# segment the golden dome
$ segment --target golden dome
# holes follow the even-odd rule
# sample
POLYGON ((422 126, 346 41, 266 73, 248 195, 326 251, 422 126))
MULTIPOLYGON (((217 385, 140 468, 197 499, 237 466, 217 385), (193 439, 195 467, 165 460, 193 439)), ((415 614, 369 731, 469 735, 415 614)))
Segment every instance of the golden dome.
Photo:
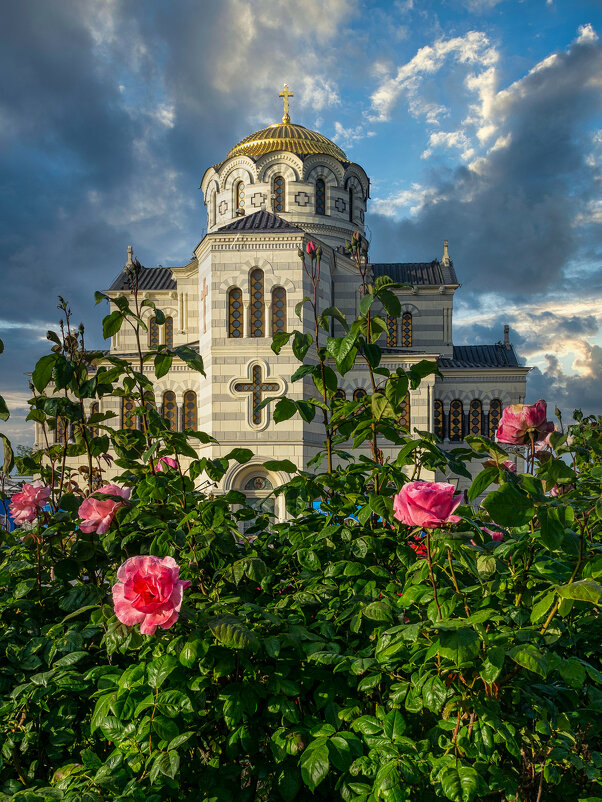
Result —
POLYGON ((254 158, 273 151, 285 151, 294 153, 299 155, 322 154, 330 155, 340 161, 349 162, 343 150, 326 137, 319 133, 308 129, 300 125, 288 123, 276 123, 248 136, 231 149, 227 155, 226 159, 239 155, 247 155, 254 158))

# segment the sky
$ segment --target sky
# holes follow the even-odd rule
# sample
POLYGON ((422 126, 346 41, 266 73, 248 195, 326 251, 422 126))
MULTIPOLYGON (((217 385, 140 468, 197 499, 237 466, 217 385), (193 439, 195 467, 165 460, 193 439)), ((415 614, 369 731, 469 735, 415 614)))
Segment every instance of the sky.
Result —
POLYGON ((568 414, 578 406, 586 413, 602 414, 602 6, 599 0, 302 0, 21 0, 3 5, 0 59, 3 88, 0 98, 0 335, 6 350, 0 357, 0 388, 13 414, 0 428, 16 444, 32 443, 33 427, 24 421, 29 395, 25 374, 48 349, 45 332, 58 323, 57 294, 69 298, 76 322, 84 321, 90 347, 103 347, 99 324, 105 309, 93 305, 93 290, 107 288, 125 264, 128 243, 145 266, 185 264, 205 232, 206 214, 199 186, 203 173, 243 137, 280 118, 282 83, 292 88, 291 120, 327 135, 372 178, 367 222, 373 262, 429 261, 441 256, 445 238, 462 286, 455 295, 454 343, 492 343, 502 339, 505 322, 522 363, 532 366, 527 385, 527 403, 542 397, 568 414))

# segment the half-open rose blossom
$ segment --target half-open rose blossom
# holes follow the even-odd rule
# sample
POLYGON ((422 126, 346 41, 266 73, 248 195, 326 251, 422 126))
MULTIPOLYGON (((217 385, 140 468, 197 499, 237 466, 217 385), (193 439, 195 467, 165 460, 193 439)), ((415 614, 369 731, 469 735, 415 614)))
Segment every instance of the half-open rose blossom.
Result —
POLYGON ((51 488, 45 486, 40 482, 36 482, 32 484, 25 483, 21 491, 14 494, 11 499, 10 506, 10 512, 16 525, 21 523, 34 521, 38 513, 48 502, 51 495, 51 488))
POLYGON ((499 531, 490 529, 490 528, 483 526, 482 528, 484 532, 488 533, 493 541, 503 542, 503 533, 499 531))
MULTIPOLYGON (((125 502, 120 502, 107 498, 97 498, 90 496, 83 501, 79 508, 78 513, 81 520, 80 527, 81 531, 85 533, 95 532, 102 535, 107 532, 118 509, 125 506, 125 502)), ((121 488, 113 484, 108 484, 98 489, 94 495, 102 493, 121 497, 125 500, 130 498, 131 490, 127 488, 121 488)))
POLYGON ((413 481, 404 485, 394 499, 394 517, 403 523, 412 526, 421 526, 427 528, 434 528, 446 523, 455 523, 461 520, 460 517, 452 514, 461 502, 461 494, 454 497, 455 488, 451 484, 442 482, 413 481))
POLYGON ((553 422, 546 420, 547 404, 543 399, 532 405, 522 404, 510 405, 504 409, 497 429, 496 436, 499 442, 517 445, 529 444, 532 438, 534 442, 542 440, 555 429, 553 422))
POLYGON ((316 247, 315 243, 311 240, 307 242, 306 249, 307 252, 310 257, 314 257, 316 254, 316 247))
POLYGON ((179 566, 172 557, 161 558, 154 556, 136 556, 127 560, 117 571, 117 582, 112 589, 115 613, 120 622, 128 626, 140 624, 140 633, 153 636, 158 626, 167 630, 177 621, 183 598, 183 590, 191 585, 190 581, 179 579, 179 566))
POLYGON ((169 468, 177 469, 178 465, 176 460, 174 458, 163 456, 158 459, 156 467, 156 470, 160 472, 165 470, 169 468))

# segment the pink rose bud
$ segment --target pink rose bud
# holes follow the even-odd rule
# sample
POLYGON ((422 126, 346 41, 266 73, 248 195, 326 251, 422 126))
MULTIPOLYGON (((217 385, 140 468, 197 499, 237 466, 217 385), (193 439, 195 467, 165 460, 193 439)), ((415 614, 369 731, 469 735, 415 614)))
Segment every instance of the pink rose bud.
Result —
POLYGON ((51 488, 44 486, 41 482, 37 481, 32 484, 24 483, 21 491, 13 494, 10 504, 10 512, 16 525, 21 523, 34 521, 38 513, 49 501, 51 494, 51 488))
POLYGON ((310 240, 307 244, 306 246, 306 250, 309 256, 313 258, 316 254, 316 246, 314 242, 310 240))
POLYGON ((320 245, 318 245, 315 253, 317 260, 320 261, 321 259, 322 253, 322 249, 320 245))
POLYGON ((421 526, 427 528, 434 528, 446 523, 455 523, 461 521, 460 517, 452 514, 462 501, 461 493, 454 497, 455 488, 451 484, 442 482, 413 481, 404 485, 394 499, 393 505, 395 518, 405 524, 412 526, 421 526))
POLYGON ((119 496, 126 500, 130 498, 131 490, 127 488, 121 488, 113 484, 109 484, 100 488, 92 495, 85 499, 79 507, 78 514, 81 520, 80 527, 81 531, 85 533, 95 532, 102 535, 107 532, 118 509, 125 506, 125 502, 120 502, 105 498, 96 498, 96 494, 107 494, 119 496))
POLYGON ((140 633, 153 636, 158 626, 167 630, 177 621, 183 598, 183 590, 191 585, 190 581, 179 579, 179 566, 172 557, 161 558, 151 555, 130 557, 117 571, 117 582, 112 589, 115 613, 120 622, 128 626, 140 623, 140 633))
POLYGON ((546 419, 547 404, 543 399, 532 405, 520 404, 507 406, 503 411, 496 435, 499 442, 517 445, 523 445, 528 443, 532 440, 537 441, 543 440, 550 432, 554 431, 554 424, 546 419))
POLYGON ((358 229, 353 233, 352 238, 352 244, 356 244, 360 243, 361 239, 361 235, 358 229))
POLYGON ((569 492, 574 489, 575 485, 573 484, 569 484, 561 485, 555 484, 549 491, 551 497, 559 497, 569 492))
POLYGON ((156 470, 160 472, 165 470, 168 468, 177 469, 178 465, 177 461, 173 458, 165 456, 158 458, 156 470))
POLYGON ((508 471, 512 473, 516 474, 517 470, 517 467, 515 463, 511 460, 506 460, 500 465, 508 471))

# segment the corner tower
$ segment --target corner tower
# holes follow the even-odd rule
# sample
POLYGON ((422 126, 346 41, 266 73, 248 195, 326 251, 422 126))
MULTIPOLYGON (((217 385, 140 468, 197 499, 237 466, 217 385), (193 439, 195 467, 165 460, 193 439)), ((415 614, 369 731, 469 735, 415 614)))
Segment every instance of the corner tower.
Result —
POLYGON ((369 179, 362 167, 350 161, 342 149, 322 134, 290 122, 288 99, 292 94, 286 84, 280 96, 284 98, 284 114, 281 122, 272 124, 244 138, 228 152, 224 160, 206 171, 201 184, 207 211, 207 231, 211 234, 245 216, 260 211, 272 212, 290 223, 298 225, 307 233, 334 247, 344 244, 355 229, 364 234, 364 222, 369 192, 369 179))

